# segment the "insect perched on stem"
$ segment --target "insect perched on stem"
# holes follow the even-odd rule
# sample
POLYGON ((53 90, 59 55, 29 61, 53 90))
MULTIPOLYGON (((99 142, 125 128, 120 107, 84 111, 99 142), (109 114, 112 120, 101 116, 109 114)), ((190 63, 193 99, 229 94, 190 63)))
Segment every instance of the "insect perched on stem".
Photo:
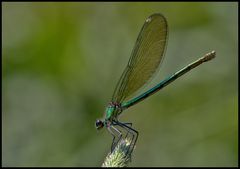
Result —
POLYGON ((163 59, 166 47, 168 35, 168 27, 166 18, 161 14, 157 13, 152 15, 147 18, 139 34, 136 42, 130 57, 128 64, 120 78, 114 91, 111 101, 108 105, 105 111, 105 116, 103 120, 96 120, 96 128, 99 129, 103 128, 105 126, 112 135, 113 139, 111 149, 112 152, 125 133, 124 137, 130 137, 130 144, 129 148, 128 153, 132 153, 136 143, 138 136, 138 131, 132 128, 132 123, 123 123, 118 120, 119 115, 126 109, 132 106, 148 97, 161 89, 192 69, 198 66, 203 63, 208 61, 214 58, 216 54, 215 51, 208 53, 194 62, 186 66, 180 70, 168 77, 152 88, 148 90, 137 96, 135 96, 137 91, 138 93, 142 87, 150 81, 160 64, 163 59))

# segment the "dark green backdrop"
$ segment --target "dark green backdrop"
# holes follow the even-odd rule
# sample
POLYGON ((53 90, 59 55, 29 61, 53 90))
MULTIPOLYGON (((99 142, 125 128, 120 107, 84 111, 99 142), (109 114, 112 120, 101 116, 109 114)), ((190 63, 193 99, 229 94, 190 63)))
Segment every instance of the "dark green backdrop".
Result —
POLYGON ((174 72, 208 52, 215 50, 218 55, 215 59, 193 70, 153 96, 124 112, 121 117, 122 121, 130 121, 140 134, 133 156, 131 166, 238 166, 238 90, 237 86, 238 48, 237 3, 116 3, 102 3, 10 3, 4 2, 2 6, 3 41, 2 48, 2 98, 3 102, 2 115, 2 158, 3 166, 100 166, 104 158, 109 151, 112 139, 109 133, 105 130, 98 132, 94 128, 95 119, 102 117, 105 107, 110 99, 117 81, 126 65, 138 34, 146 18, 153 13, 160 12, 167 18, 169 26, 169 37, 167 50, 161 69, 152 82, 148 87, 152 86, 174 72))

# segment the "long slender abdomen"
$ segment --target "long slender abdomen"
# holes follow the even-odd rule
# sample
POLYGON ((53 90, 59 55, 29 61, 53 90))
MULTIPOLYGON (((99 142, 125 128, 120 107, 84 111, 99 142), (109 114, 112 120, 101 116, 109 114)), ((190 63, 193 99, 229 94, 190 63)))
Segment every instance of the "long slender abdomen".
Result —
POLYGON ((143 100, 149 96, 153 94, 169 84, 175 80, 179 77, 186 73, 192 69, 196 67, 204 62, 206 62, 212 59, 216 56, 216 52, 215 51, 211 51, 213 52, 208 53, 194 62, 186 66, 177 72, 167 78, 151 89, 150 89, 144 93, 137 97, 125 103, 122 103, 122 107, 125 109, 143 100))

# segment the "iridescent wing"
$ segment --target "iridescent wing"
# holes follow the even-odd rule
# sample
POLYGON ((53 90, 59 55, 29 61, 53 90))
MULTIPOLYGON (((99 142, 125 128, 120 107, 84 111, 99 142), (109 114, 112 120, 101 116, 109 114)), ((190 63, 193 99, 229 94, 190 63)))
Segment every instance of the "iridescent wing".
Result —
POLYGON ((147 18, 139 34, 131 55, 130 59, 125 69, 118 82, 113 94, 112 98, 112 102, 120 103, 124 101, 138 91, 142 87, 149 82, 151 78, 156 71, 160 64, 163 59, 167 41, 168 33, 168 28, 166 19, 163 15, 159 14, 153 14, 147 18))

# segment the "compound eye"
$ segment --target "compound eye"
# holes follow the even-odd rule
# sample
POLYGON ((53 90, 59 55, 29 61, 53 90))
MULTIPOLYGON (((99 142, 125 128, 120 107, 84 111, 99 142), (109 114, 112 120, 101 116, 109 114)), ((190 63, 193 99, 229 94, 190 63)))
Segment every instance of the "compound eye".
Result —
POLYGON ((97 120, 95 124, 97 129, 99 129, 103 127, 104 125, 102 121, 101 120, 97 120))

